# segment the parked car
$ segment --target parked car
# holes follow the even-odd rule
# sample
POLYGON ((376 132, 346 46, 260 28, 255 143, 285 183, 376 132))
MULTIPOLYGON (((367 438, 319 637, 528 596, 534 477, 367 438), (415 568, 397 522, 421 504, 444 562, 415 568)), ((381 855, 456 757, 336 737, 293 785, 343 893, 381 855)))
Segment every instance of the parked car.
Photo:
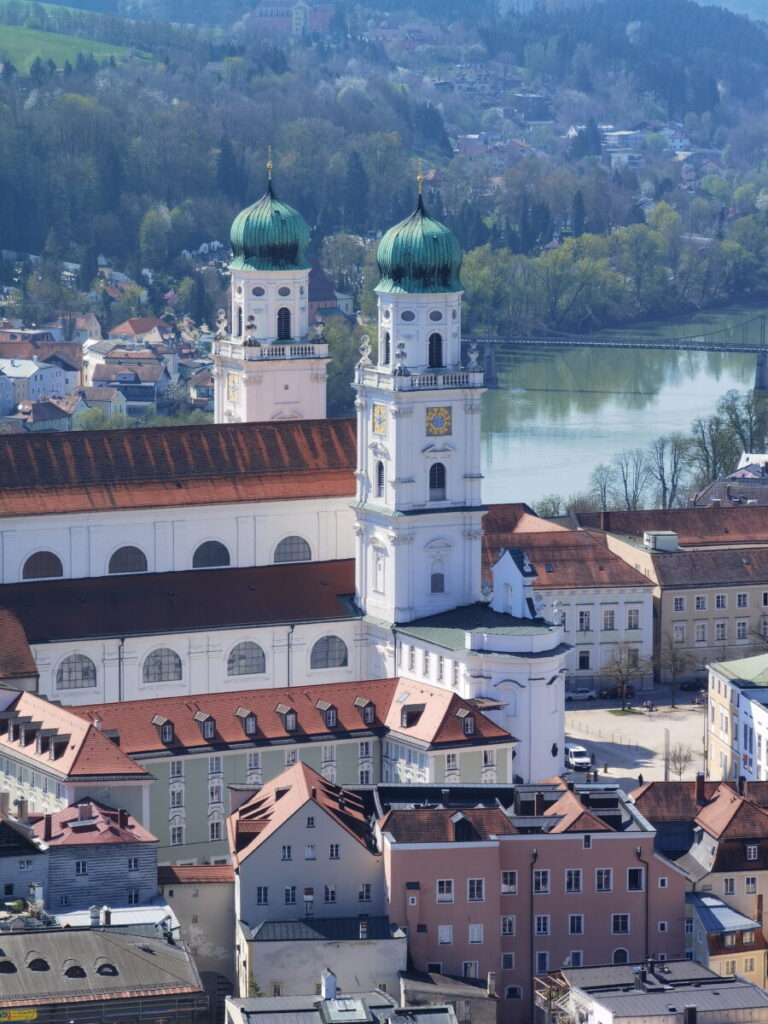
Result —
POLYGON ((564 756, 566 767, 571 769, 588 771, 591 767, 591 760, 590 756, 584 747, 573 744, 566 744, 564 750, 564 756))
MULTIPOLYGON (((600 691, 599 696, 603 699, 620 699, 622 694, 620 686, 615 686, 611 687, 607 687, 600 691)), ((635 696, 635 687, 631 684, 627 684, 625 691, 627 697, 635 696)))
POLYGON ((567 693, 565 697, 566 701, 573 700, 595 700, 597 695, 593 689, 581 687, 567 693))

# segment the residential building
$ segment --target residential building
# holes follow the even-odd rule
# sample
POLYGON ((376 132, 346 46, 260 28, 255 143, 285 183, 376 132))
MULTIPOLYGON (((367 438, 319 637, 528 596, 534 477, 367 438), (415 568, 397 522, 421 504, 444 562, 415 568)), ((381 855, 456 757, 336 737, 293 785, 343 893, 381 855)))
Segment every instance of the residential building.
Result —
POLYGON ((332 783, 304 764, 296 764, 262 787, 227 819, 227 834, 235 875, 235 911, 237 922, 239 995, 248 994, 254 983, 261 992, 297 996, 312 986, 320 956, 347 990, 356 984, 396 991, 399 971, 406 967, 406 932, 391 925, 386 915, 386 895, 383 865, 361 796, 332 783))
POLYGON ((134 416, 139 416, 158 409, 165 399, 170 383, 170 373, 160 360, 153 358, 149 360, 127 357, 98 365, 94 368, 91 379, 92 386, 117 388, 126 398, 127 414, 134 416))
POLYGON ((0 370, 14 385, 14 405, 25 400, 36 401, 44 396, 63 395, 68 391, 65 372, 60 366, 52 365, 32 359, 20 358, 0 358, 0 370))
POLYGON ((501 1004, 496 987, 496 972, 490 972, 486 979, 462 978, 430 972, 408 971, 400 972, 400 1006, 409 1007, 437 1006, 446 1005, 452 1007, 460 1024, 495 1024, 499 1021, 501 1004))
POLYGON ((226 787, 241 784, 252 788, 272 783, 290 765, 307 766, 331 781, 347 786, 374 785, 385 779, 394 782, 479 782, 489 779, 511 782, 514 739, 473 705, 446 689, 398 679, 283 688, 268 688, 227 693, 147 699, 72 708, 69 712, 82 722, 99 723, 101 735, 113 737, 121 752, 158 782, 152 788, 147 817, 141 819, 159 839, 161 861, 181 862, 226 859, 228 851, 223 823, 228 809, 226 787))
POLYGON ((193 957, 204 983, 208 988, 208 979, 217 979, 219 989, 223 987, 218 979, 226 979, 230 993, 235 975, 235 942, 234 871, 231 864, 203 864, 199 865, 161 865, 157 872, 157 882, 162 897, 172 909, 179 922, 181 939, 193 957))
POLYGON ((448 1006, 437 1008, 408 1007, 399 1008, 391 996, 380 990, 361 992, 354 988, 343 992, 336 987, 336 978, 332 971, 324 970, 319 984, 315 983, 312 995, 290 996, 266 996, 244 999, 227 999, 227 1024, 291 1024, 299 1014, 306 1024, 327 1024, 331 1021, 343 1020, 355 1024, 398 1024, 402 1021, 412 1024, 457 1024, 457 1019, 448 1006))
POLYGON ((117 388, 85 386, 78 386, 71 394, 81 396, 87 408, 92 408, 101 411, 110 419, 117 415, 125 415, 127 408, 125 396, 117 388))
POLYGON ((483 570, 487 575, 500 550, 506 549, 517 572, 531 583, 537 612, 550 620, 561 619, 564 639, 571 647, 566 656, 568 682, 571 688, 611 680, 610 664, 624 651, 644 668, 633 681, 635 686, 650 685, 653 678, 653 584, 648 578, 601 545, 588 532, 571 530, 532 514, 524 505, 490 506, 483 522, 483 570))
POLYGON ((759 922, 735 910, 717 896, 689 891, 686 895, 686 907, 689 915, 686 921, 686 929, 688 946, 686 955, 708 967, 719 975, 727 977, 737 975, 764 988, 766 984, 766 960, 768 956, 768 945, 759 922))
MULTIPOLYGON (((45 844, 35 835, 29 826, 18 818, 18 811, 13 816, 9 812, 10 803, 7 791, 0 791, 0 898, 6 907, 13 901, 27 898, 40 887, 44 897, 47 892, 49 861, 45 844)), ((25 809, 22 804, 21 813, 25 816, 25 809)))
POLYGON ((208 1024, 208 1001, 192 958, 180 943, 129 932, 104 931, 98 928, 36 929, 3 933, 0 960, 2 1008, 8 1020, 35 1020, 45 1024, 58 1024, 62 1021, 129 1019, 148 1024, 159 1019, 171 1024, 208 1024))
POLYGON ((707 724, 707 760, 708 772, 712 777, 737 779, 742 776, 748 780, 768 780, 768 654, 760 654, 730 661, 716 662, 709 665, 709 678, 707 724))
POLYGON ((682 871, 654 850, 654 830, 614 785, 577 785, 551 781, 516 787, 512 798, 487 786, 463 796, 460 786, 441 795, 436 789, 378 788, 377 798, 385 812, 377 824, 387 877, 390 919, 408 926, 410 960, 416 970, 476 978, 495 972, 503 1020, 532 1020, 531 976, 557 969, 563 964, 625 963, 646 955, 680 956, 684 948, 684 879, 682 871))
POLYGON ((585 1019, 601 1024, 642 1024, 650 1019, 656 1024, 693 1024, 697 1021, 715 1022, 726 1020, 741 1024, 763 1024, 768 1018, 768 992, 756 985, 737 977, 724 978, 691 960, 661 962, 653 959, 621 965, 579 969, 567 968, 537 980, 536 1006, 543 1013, 554 1015, 565 1024, 574 1024, 585 1019))
POLYGON ((12 412, 16 404, 16 392, 13 380, 0 369, 0 416, 7 416, 12 412))

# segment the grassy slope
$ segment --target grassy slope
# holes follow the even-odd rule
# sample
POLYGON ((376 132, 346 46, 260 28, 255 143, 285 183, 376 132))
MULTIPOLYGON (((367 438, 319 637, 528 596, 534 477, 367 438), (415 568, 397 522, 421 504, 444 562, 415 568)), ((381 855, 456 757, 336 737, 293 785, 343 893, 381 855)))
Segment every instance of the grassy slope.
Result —
POLYGON ((116 59, 127 58, 130 52, 127 48, 66 35, 13 26, 0 25, 0 55, 8 54, 18 70, 27 70, 35 58, 39 56, 44 60, 52 59, 59 68, 67 60, 74 64, 78 53, 91 53, 98 59, 113 55, 116 59))

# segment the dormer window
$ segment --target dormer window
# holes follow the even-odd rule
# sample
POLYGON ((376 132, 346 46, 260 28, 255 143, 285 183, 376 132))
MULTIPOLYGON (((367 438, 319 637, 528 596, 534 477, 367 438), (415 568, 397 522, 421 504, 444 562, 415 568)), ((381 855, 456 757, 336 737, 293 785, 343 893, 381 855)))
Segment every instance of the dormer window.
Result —
POLYGON ((281 703, 276 706, 276 713, 280 715, 283 721, 283 726, 286 731, 289 732, 295 731, 297 726, 297 716, 296 711, 284 704, 281 703))
POLYGON ((748 844, 746 847, 746 859, 749 861, 756 861, 758 858, 758 844, 748 844))
POLYGON ((257 723, 257 719, 255 714, 249 714, 245 720, 244 727, 246 734, 251 735, 255 734, 256 730, 257 723))
POLYGON ((401 728, 408 728, 414 726, 418 721, 425 707, 425 704, 414 704, 401 707, 401 728))
POLYGON ((374 723, 375 717, 375 706, 371 703, 370 703, 364 707, 362 716, 364 724, 371 725, 374 723))
POLYGON ((250 736, 255 735, 257 728, 257 717, 255 713, 249 709, 242 707, 238 707, 235 712, 235 715, 239 720, 246 735, 250 736))
POLYGON ((209 714, 198 709, 194 715, 194 719, 197 723, 203 739, 208 740, 214 739, 216 730, 215 719, 209 714))
POLYGON ((167 744, 173 742, 174 738, 174 733, 173 722, 162 715, 156 714, 152 719, 152 724, 155 725, 159 732, 161 742, 167 744))
POLYGON ((457 712, 457 716, 462 720, 464 736, 470 736, 475 734, 475 717, 467 708, 462 708, 457 712))
POLYGON ((323 715, 326 728, 331 729, 335 729, 338 724, 337 708, 325 700, 317 700, 316 707, 323 715))

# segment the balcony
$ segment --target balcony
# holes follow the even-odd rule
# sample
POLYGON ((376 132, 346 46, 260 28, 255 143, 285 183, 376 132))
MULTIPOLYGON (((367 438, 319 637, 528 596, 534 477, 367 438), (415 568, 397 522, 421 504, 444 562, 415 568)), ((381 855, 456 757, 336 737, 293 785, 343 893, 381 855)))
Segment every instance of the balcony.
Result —
POLYGON ((382 371, 375 368, 358 368, 356 375, 356 383, 391 391, 408 391, 479 388, 484 388, 484 370, 471 371, 459 369, 441 369, 426 373, 396 374, 389 371, 382 371))

